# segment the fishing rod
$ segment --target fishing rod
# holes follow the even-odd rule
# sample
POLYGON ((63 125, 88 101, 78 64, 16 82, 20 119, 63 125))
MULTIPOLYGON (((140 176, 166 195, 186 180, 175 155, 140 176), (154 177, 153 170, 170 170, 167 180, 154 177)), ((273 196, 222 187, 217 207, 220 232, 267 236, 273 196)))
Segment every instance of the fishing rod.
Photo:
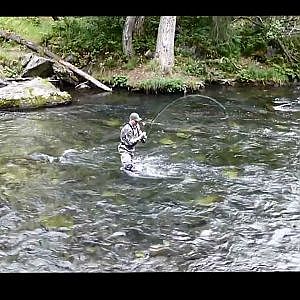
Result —
POLYGON ((221 107, 223 111, 227 118, 226 109, 220 102, 219 102, 215 99, 211 97, 197 94, 198 95, 190 95, 177 98, 170 103, 164 106, 156 115, 151 121, 150 123, 150 127, 149 131, 147 135, 149 137, 150 134, 152 129, 152 126, 156 119, 166 110, 171 106, 180 100, 182 100, 191 97, 200 97, 205 98, 211 100, 215 103, 220 107, 221 107))

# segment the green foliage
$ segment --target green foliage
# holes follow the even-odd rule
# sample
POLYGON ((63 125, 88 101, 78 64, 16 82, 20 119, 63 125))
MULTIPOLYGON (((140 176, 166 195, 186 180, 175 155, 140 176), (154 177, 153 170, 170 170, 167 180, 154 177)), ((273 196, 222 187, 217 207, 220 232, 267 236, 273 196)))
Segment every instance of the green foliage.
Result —
POLYGON ((110 81, 110 85, 111 83, 113 87, 126 87, 128 83, 128 78, 127 76, 119 75, 115 75, 115 77, 114 75, 110 81))
POLYGON ((204 79, 210 79, 215 76, 221 77, 227 75, 233 74, 240 69, 237 64, 237 59, 231 58, 223 57, 219 59, 209 59, 205 60, 193 59, 190 57, 186 58, 182 57, 177 57, 176 62, 177 65, 175 69, 179 72, 184 72, 184 74, 198 77, 204 79))
POLYGON ((239 28, 239 32, 238 32, 240 39, 240 43, 241 53, 242 55, 246 55, 248 56, 254 52, 259 50, 263 50, 265 51, 267 47, 267 41, 265 36, 265 32, 261 28, 257 29, 256 27, 246 25, 239 28))
POLYGON ((237 66, 237 62, 236 59, 232 58, 223 57, 219 60, 219 64, 218 65, 221 70, 225 72, 232 73, 233 73, 240 69, 241 68, 237 66))
POLYGON ((240 55, 240 42, 234 31, 230 25, 230 17, 223 17, 226 21, 226 26, 218 25, 216 27, 212 17, 180 17, 178 21, 178 33, 176 37, 176 43, 178 51, 178 54, 186 55, 185 49, 189 47, 194 47, 193 54, 196 58, 207 59, 219 58, 223 56, 231 57, 240 55), (222 31, 223 27, 227 29, 222 31), (216 34, 216 28, 218 29, 216 34))
POLYGON ((18 58, 14 55, 10 53, 11 52, 6 49, 4 50, 0 49, 0 75, 4 77, 12 77, 16 76, 20 74, 22 70, 22 67, 20 62, 18 58))
POLYGON ((150 61, 149 62, 147 65, 147 67, 150 71, 155 72, 159 72, 160 68, 159 64, 157 60, 154 59, 150 61))
POLYGON ((243 82, 247 82, 256 81, 261 83, 264 84, 272 82, 274 83, 281 84, 288 81, 288 75, 286 72, 286 70, 280 67, 276 66, 268 68, 263 68, 262 66, 258 66, 258 65, 253 64, 245 68, 240 71, 237 76, 238 79, 243 82))
POLYGON ((216 43, 222 42, 226 42, 230 39, 231 35, 231 29, 230 25, 232 18, 231 16, 212 16, 212 20, 211 31, 210 29, 212 40, 216 43))
MULTIPOLYGON (((103 67, 112 68, 120 66, 122 63, 122 56, 117 53, 111 52, 105 52, 102 58, 103 64, 102 62, 103 67)), ((91 58, 91 62, 94 62, 93 55, 91 58)))
MULTIPOLYGON (((185 80, 166 77, 157 78, 141 81, 140 86, 147 91, 158 92, 181 92, 186 90, 188 82, 194 82, 196 87, 200 81, 205 80, 236 78, 243 82, 257 81, 262 83, 273 82, 281 84, 299 79, 300 68, 299 63, 300 38, 298 32, 300 17, 282 16, 257 16, 243 17, 217 16, 179 16, 176 23, 175 42, 175 73, 194 78, 185 80)), ((160 68, 156 60, 146 60, 144 55, 146 51, 155 52, 157 35, 160 20, 160 16, 146 16, 141 34, 134 33, 133 44, 136 56, 128 60, 122 53, 122 35, 123 27, 126 16, 91 16, 87 17, 61 17, 59 21, 53 21, 51 17, 0 17, 0 27, 18 34, 27 39, 47 46, 54 52, 65 58, 72 55, 74 59, 69 61, 79 67, 88 66, 92 72, 99 73, 104 77, 107 70, 115 68, 125 70, 132 70, 137 68, 155 73, 160 75, 160 68)), ((5 52, 9 53, 17 44, 13 42, 8 42, 1 39, 0 46, 5 47, 5 51, 0 52, 0 74, 7 76, 15 76, 21 71, 18 59, 6 56, 5 52)), ((127 76, 119 75, 109 79, 114 86, 125 87, 128 81, 127 76)))
POLYGON ((52 28, 52 21, 49 21, 49 17, 0 17, 0 28, 11 31, 22 36, 22 37, 31 41, 39 43, 43 38, 43 37, 51 32, 52 28))
POLYGON ((108 16, 100 16, 98 17, 66 17, 54 23, 52 33, 46 36, 44 39, 44 44, 51 44, 54 49, 63 55, 69 55, 71 52, 78 60, 78 58, 88 54, 91 60, 95 55, 104 55, 108 53, 112 53, 121 55, 122 51, 122 34, 124 17, 108 16))
POLYGON ((168 78, 160 77, 162 78, 157 78, 144 80, 140 82, 139 87, 143 89, 147 92, 155 92, 153 93, 162 92, 181 92, 186 90, 186 85, 184 81, 180 78, 168 78))
POLYGON ((189 75, 202 77, 206 75, 207 75, 206 65, 205 61, 195 60, 191 58, 188 58, 184 63, 182 66, 185 73, 189 75))
POLYGON ((236 57, 240 57, 241 53, 240 40, 238 36, 231 36, 228 41, 220 43, 216 46, 216 52, 217 52, 219 57, 227 57, 231 58, 236 57))
POLYGON ((39 26, 41 25, 41 21, 40 17, 26 17, 26 21, 27 20, 35 26, 39 26))
POLYGON ((159 26, 160 18, 161 17, 154 16, 156 17, 147 16, 145 19, 143 29, 144 27, 143 34, 139 35, 134 35, 133 42, 133 47, 137 54, 145 54, 145 52, 149 50, 154 51, 155 51, 156 46, 157 32, 159 26))
POLYGON ((268 47, 273 47, 283 55, 282 50, 278 43, 280 41, 283 43, 291 38, 285 33, 286 29, 285 18, 283 17, 265 17, 264 20, 259 23, 254 22, 255 17, 251 17, 254 23, 246 23, 245 25, 238 28, 238 34, 240 38, 241 49, 241 53, 247 56, 254 55, 258 55, 263 58, 266 59, 268 47))
POLYGON ((207 41, 210 33, 212 22, 211 17, 201 17, 197 16, 189 17, 183 17, 185 16, 177 18, 177 29, 176 40, 175 40, 178 45, 183 45, 192 46, 196 43, 201 43, 207 41))
POLYGON ((135 56, 136 57, 131 57, 127 62, 125 65, 125 68, 129 70, 133 70, 138 64, 139 63, 139 59, 135 56))
POLYGON ((202 58, 202 59, 214 57, 215 53, 213 48, 211 47, 212 43, 210 36, 211 24, 212 24, 211 17, 180 17, 177 21, 177 28, 175 38, 175 45, 177 50, 177 54, 180 54, 186 56, 194 56, 197 58, 202 58))

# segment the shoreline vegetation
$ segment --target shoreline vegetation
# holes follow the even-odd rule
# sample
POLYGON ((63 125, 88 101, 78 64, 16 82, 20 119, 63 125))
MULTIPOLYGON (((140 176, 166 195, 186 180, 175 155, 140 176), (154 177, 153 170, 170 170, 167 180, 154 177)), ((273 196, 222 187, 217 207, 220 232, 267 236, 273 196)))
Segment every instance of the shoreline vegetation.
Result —
MULTIPOLYGON (((175 17, 176 21, 174 44, 174 61, 171 69, 167 72, 163 72, 159 60, 155 59, 155 54, 157 50, 157 36, 160 25, 160 17, 135 17, 101 16, 99 17, 0 17, 0 29, 10 31, 38 44, 48 49, 105 84, 114 89, 125 89, 132 92, 153 93, 193 93, 214 85, 233 86, 238 85, 267 86, 279 86, 299 84, 300 78, 299 52, 300 48, 300 16, 290 16, 216 17, 212 16, 188 17, 183 16, 175 17), (124 47, 124 35, 125 25, 131 20, 127 18, 135 18, 134 29, 129 40, 132 44, 130 53, 124 47)), ((19 76, 22 70, 22 59, 26 53, 31 52, 25 47, 14 42, 0 38, 0 78, 11 78, 19 76)))

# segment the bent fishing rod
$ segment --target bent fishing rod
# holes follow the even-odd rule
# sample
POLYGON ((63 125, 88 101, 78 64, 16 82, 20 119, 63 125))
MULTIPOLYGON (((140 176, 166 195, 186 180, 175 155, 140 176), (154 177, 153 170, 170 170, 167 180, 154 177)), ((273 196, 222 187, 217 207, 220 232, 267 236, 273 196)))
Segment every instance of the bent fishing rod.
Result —
MULTIPOLYGON (((211 100, 215 103, 221 108, 227 118, 228 116, 226 113, 226 108, 219 102, 215 99, 211 97, 197 94, 198 95, 190 95, 177 98, 170 103, 169 103, 162 108, 150 122, 150 128, 148 133, 147 134, 148 139, 152 130, 152 126, 153 124, 159 116, 171 106, 175 104, 177 102, 184 99, 192 97, 200 97, 205 98, 211 100)), ((147 125, 146 122, 145 125, 147 125)))

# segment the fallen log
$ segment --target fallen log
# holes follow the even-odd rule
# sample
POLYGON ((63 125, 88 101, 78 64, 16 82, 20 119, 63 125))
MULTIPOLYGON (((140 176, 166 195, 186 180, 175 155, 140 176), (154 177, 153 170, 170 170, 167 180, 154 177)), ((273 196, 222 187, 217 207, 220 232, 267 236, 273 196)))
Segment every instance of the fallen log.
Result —
POLYGON ((68 69, 72 71, 82 77, 91 82, 98 87, 106 91, 110 92, 113 90, 112 89, 103 84, 93 77, 76 67, 70 63, 63 60, 57 55, 53 53, 47 49, 37 44, 30 41, 24 39, 20 36, 7 31, 1 30, 0 31, 0 36, 8 40, 12 40, 20 44, 24 45, 30 49, 40 54, 41 55, 45 55, 60 64, 64 66, 68 69))

